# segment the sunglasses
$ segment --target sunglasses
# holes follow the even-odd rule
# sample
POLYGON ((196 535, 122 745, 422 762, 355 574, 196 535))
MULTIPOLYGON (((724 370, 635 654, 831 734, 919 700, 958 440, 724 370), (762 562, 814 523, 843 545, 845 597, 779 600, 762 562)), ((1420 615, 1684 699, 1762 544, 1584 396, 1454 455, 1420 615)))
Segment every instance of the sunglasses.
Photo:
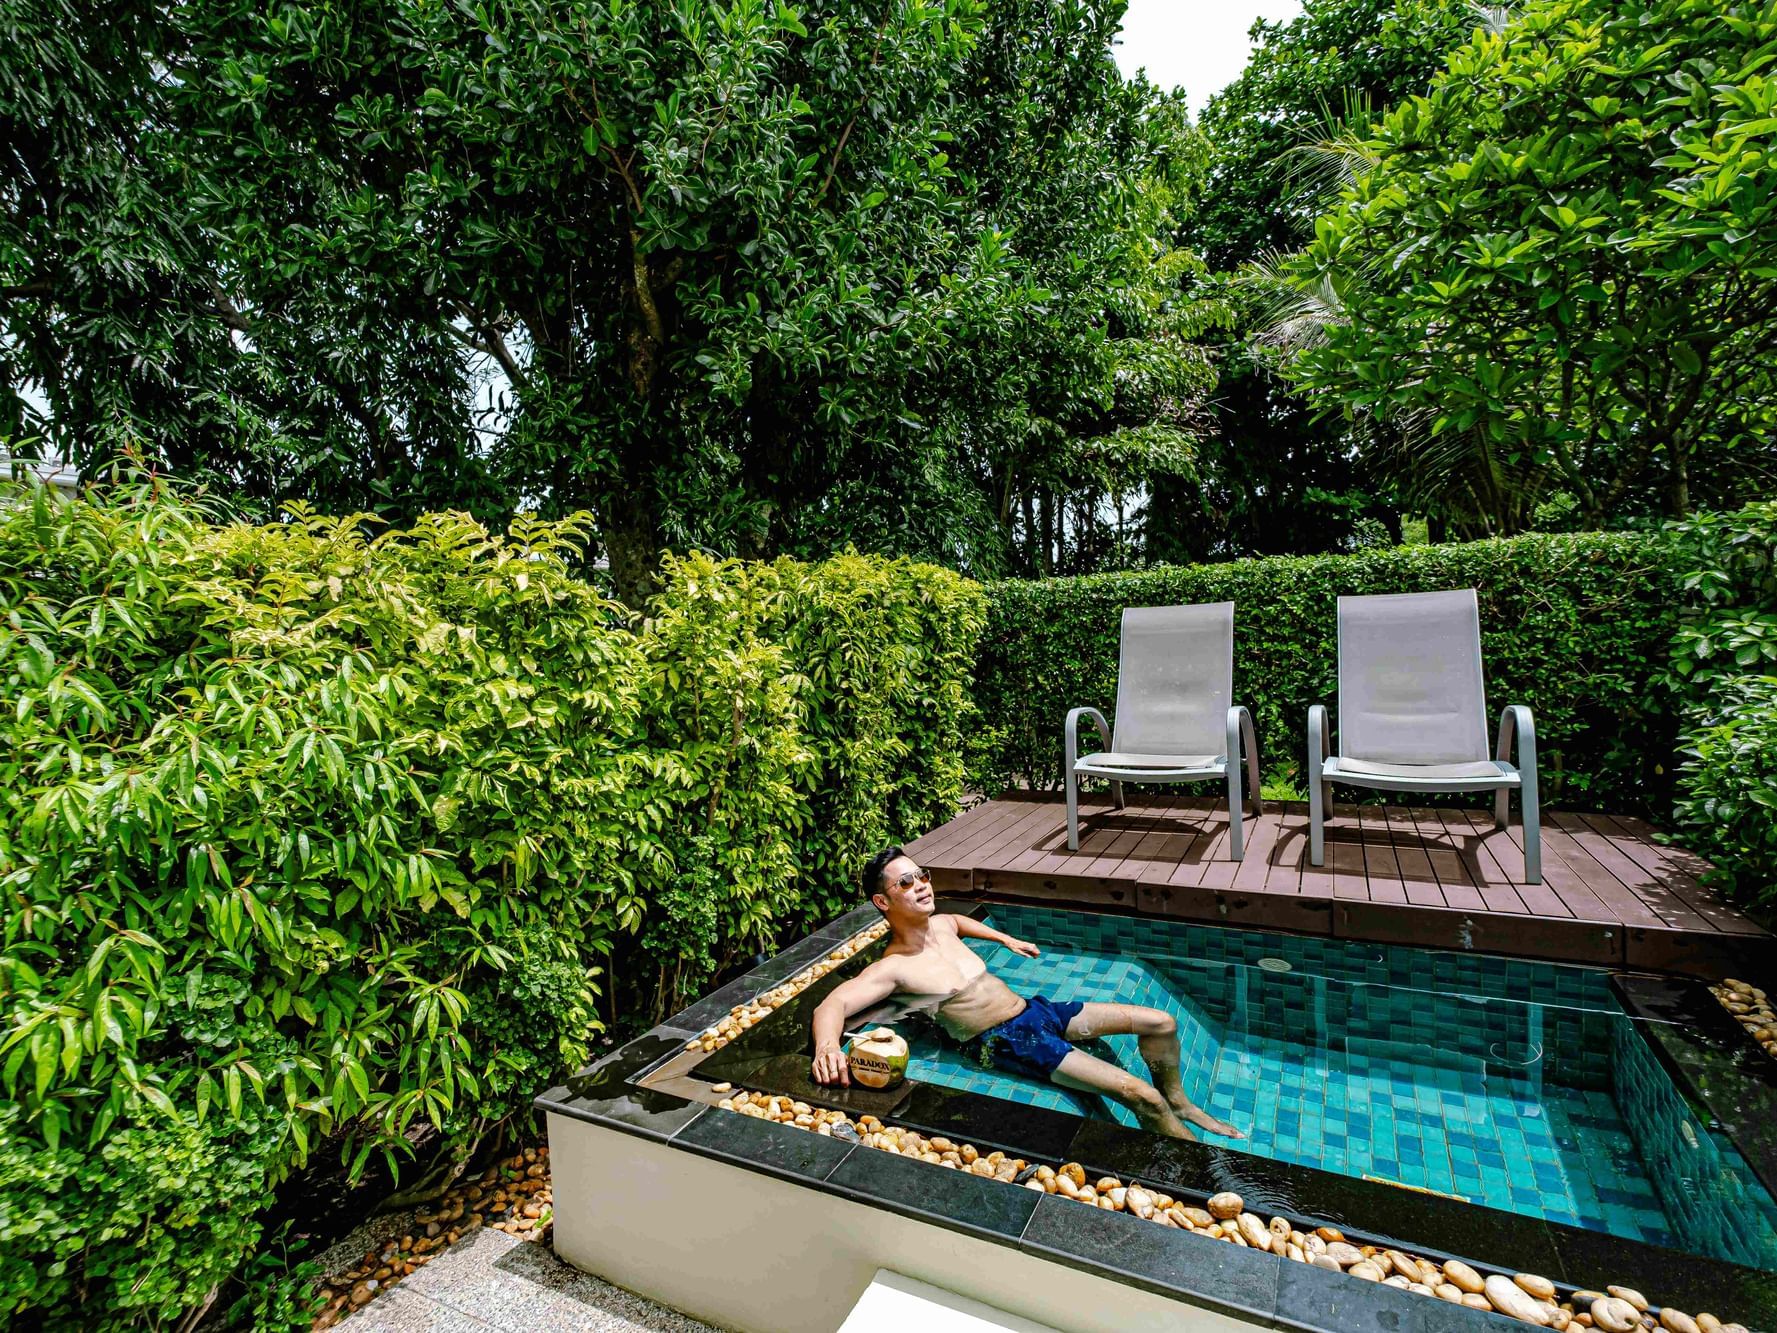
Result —
POLYGON ((930 883, 931 875, 929 871, 922 869, 920 870, 906 872, 890 883, 889 888, 904 890, 911 888, 915 883, 930 883))

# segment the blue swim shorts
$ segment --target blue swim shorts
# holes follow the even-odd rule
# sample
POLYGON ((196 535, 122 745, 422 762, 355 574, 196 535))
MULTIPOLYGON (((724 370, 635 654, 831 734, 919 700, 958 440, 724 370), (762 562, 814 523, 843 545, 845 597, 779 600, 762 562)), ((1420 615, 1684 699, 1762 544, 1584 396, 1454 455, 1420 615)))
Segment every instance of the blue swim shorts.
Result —
POLYGON ((1047 1081, 1067 1054, 1075 1048, 1065 1038, 1066 1027, 1084 1006, 1079 1001, 1053 1002, 1040 995, 1029 997, 1025 1009, 1015 1017, 985 1032, 977 1039, 985 1063, 1010 1072, 1047 1081))

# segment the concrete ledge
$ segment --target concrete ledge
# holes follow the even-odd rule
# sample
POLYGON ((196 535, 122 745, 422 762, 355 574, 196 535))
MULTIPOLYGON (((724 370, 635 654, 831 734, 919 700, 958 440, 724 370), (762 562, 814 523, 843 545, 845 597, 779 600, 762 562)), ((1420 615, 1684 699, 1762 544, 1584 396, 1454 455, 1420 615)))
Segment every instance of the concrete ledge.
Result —
POLYGON ((1001 1244, 694 1155, 661 1143, 551 1113, 548 1124, 555 1184, 555 1250, 567 1263, 704 1320, 750 1333, 831 1333, 840 1327, 883 1267, 1064 1333, 1108 1333, 1140 1327, 1231 1333, 1268 1323, 1248 1323, 1038 1258, 1010 1244, 1001 1244))

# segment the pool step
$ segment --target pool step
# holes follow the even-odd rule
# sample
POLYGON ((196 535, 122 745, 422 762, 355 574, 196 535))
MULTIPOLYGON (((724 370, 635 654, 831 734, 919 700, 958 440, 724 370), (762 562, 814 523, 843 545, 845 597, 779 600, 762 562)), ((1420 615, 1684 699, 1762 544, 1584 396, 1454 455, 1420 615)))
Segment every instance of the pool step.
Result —
POLYGON ((879 1269, 837 1333, 907 1333, 911 1328, 926 1333, 1058 1333, 1054 1328, 886 1269, 879 1269))

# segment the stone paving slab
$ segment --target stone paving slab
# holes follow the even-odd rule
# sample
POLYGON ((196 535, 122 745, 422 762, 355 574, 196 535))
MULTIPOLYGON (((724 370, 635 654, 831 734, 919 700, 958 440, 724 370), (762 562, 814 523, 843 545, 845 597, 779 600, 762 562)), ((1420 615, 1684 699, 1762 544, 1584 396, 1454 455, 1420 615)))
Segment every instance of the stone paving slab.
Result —
POLYGON ((337 1326, 353 1333, 533 1333, 540 1328, 570 1333, 712 1333, 710 1326, 565 1265, 545 1245, 484 1228, 465 1238, 337 1326))

